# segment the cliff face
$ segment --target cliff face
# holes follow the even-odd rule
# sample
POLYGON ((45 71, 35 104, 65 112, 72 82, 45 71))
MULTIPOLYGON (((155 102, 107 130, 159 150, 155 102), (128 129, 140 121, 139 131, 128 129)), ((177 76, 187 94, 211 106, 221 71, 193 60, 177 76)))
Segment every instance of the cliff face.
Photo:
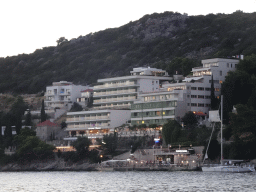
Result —
POLYGON ((166 15, 161 17, 153 18, 149 17, 145 22, 141 21, 140 20, 134 23, 133 24, 130 28, 131 32, 130 38, 140 38, 144 40, 144 41, 153 40, 154 38, 165 37, 174 38, 175 40, 175 33, 180 30, 185 29, 187 25, 185 22, 189 17, 185 14, 184 15, 178 14, 169 14, 171 15, 166 15))
POLYGON ((211 14, 204 16, 188 16, 184 14, 169 12, 158 14, 147 15, 136 21, 124 25, 118 28, 108 29, 76 38, 69 41, 63 37, 58 40, 58 45, 35 50, 32 54, 24 54, 12 57, 0 58, 0 93, 6 92, 25 93, 37 93, 45 90, 45 87, 55 81, 65 80, 84 85, 94 83, 99 79, 110 77, 128 75, 133 67, 143 66, 160 67, 168 70, 168 66, 173 59, 180 57, 192 59, 199 63, 201 59, 213 57, 229 57, 240 54, 249 55, 256 52, 256 13, 249 14, 238 11, 230 15, 220 14, 215 15, 211 14))

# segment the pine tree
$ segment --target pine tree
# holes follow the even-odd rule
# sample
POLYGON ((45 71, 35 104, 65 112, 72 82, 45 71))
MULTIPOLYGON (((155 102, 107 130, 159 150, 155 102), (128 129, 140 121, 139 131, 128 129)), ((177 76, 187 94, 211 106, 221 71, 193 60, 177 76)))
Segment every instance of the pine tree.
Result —
POLYGON ((32 124, 31 113, 29 109, 28 112, 25 117, 25 125, 27 126, 31 126, 32 124))
POLYGON ((44 104, 44 99, 42 100, 41 113, 41 122, 47 121, 46 120, 46 116, 44 104))

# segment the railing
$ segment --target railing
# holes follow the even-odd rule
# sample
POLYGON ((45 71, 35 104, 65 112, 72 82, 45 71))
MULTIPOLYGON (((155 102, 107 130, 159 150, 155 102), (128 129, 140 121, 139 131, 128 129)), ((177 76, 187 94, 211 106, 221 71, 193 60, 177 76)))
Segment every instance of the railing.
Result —
POLYGON ((128 83, 120 83, 110 84, 98 85, 94 86, 94 89, 106 88, 113 87, 127 86, 134 85, 138 85, 136 83, 132 82, 128 83))

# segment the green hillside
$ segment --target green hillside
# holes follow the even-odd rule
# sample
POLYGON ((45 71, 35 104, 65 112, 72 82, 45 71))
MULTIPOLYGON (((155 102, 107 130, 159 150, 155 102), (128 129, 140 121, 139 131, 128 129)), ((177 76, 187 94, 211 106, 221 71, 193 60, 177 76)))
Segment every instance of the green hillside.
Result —
POLYGON ((231 14, 211 14, 204 16, 188 16, 184 14, 169 12, 158 14, 147 15, 136 21, 127 24, 118 28, 108 29, 76 38, 68 41, 64 38, 59 38, 57 47, 47 47, 37 50, 33 53, 4 58, 0 58, 0 93, 6 92, 23 93, 36 93, 45 90, 45 87, 55 81, 65 80, 84 85, 89 84, 96 83, 98 78, 104 78, 116 76, 128 75, 130 70, 134 67, 143 66, 157 67, 168 70, 171 75, 176 71, 187 74, 191 70, 191 66, 199 65, 201 59, 213 57, 229 57, 240 54, 249 55, 256 52, 256 13, 245 13, 238 11, 231 14), (172 64, 181 62, 182 67, 172 64))

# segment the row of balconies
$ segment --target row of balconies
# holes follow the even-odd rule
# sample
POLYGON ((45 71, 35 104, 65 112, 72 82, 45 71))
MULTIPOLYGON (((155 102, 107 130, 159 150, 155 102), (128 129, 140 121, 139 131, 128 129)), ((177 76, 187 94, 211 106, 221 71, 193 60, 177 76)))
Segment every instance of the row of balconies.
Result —
POLYGON ((126 82, 124 83, 118 83, 108 84, 98 85, 94 86, 94 89, 108 88, 111 87, 119 87, 124 86, 137 85, 136 83, 132 82, 126 82))
POLYGON ((99 92, 94 93, 94 96, 109 95, 120 94, 124 94, 134 92, 136 92, 136 89, 131 89, 127 90, 123 90, 113 91, 99 92))
POLYGON ((67 122, 78 121, 90 120, 105 119, 109 119, 109 116, 91 116, 89 117, 79 117, 67 118, 67 122))
POLYGON ((72 129, 77 128, 75 129, 80 128, 85 128, 100 127, 107 127, 111 124, 107 123, 97 123, 93 124, 81 124, 77 125, 73 124, 69 124, 67 125, 67 129, 72 129))
POLYGON ((117 109, 122 108, 130 108, 131 106, 131 104, 119 104, 115 105, 107 105, 94 107, 93 109, 96 110, 100 109, 113 108, 117 109))
POLYGON ((135 100, 136 98, 136 96, 131 96, 129 97, 112 98, 108 98, 104 99, 94 100, 94 103, 98 103, 109 102, 118 101, 131 100, 135 100))
POLYGON ((71 92, 47 92, 46 91, 45 96, 49 96, 60 95, 71 95, 71 92))

